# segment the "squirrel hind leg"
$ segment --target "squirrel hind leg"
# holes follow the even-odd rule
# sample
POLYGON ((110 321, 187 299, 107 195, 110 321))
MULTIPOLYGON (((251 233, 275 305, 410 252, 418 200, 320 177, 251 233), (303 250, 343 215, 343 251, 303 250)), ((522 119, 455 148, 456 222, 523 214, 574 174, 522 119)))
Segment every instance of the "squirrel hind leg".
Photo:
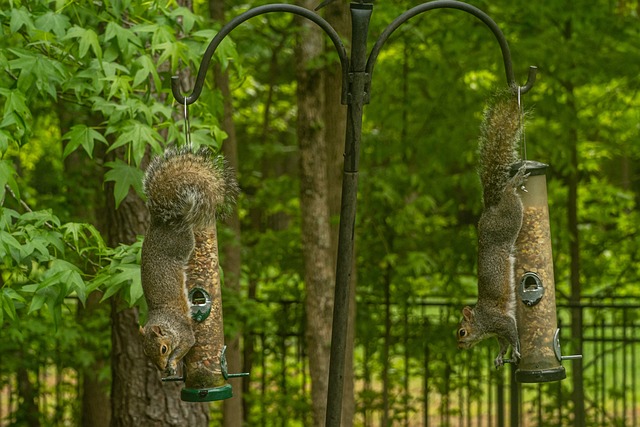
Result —
POLYGON ((524 188, 527 181, 531 173, 526 173, 526 164, 523 164, 518 170, 513 177, 510 178, 509 183, 512 188, 524 188))
POLYGON ((520 343, 518 339, 515 346, 512 345, 512 359, 513 357, 515 363, 518 363, 521 358, 520 347, 520 343))
POLYGON ((505 356, 509 346, 509 341, 506 339, 501 337, 497 337, 500 347, 500 349, 498 354, 494 361, 494 364, 496 368, 498 368, 504 365, 504 356, 505 356))

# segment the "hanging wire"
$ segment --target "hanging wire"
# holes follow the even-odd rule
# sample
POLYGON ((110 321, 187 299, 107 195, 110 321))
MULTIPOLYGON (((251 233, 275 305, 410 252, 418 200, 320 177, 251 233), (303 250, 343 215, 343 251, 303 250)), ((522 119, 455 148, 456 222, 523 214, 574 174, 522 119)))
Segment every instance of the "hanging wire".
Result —
POLYGON ((521 103, 521 87, 518 85, 517 98, 519 113, 519 118, 521 130, 522 151, 523 159, 525 162, 527 159, 526 135, 525 129, 524 110, 521 103))
POLYGON ((184 112, 183 110, 185 124, 184 128, 185 132, 185 143, 188 149, 192 151, 192 142, 190 132, 190 123, 188 111, 188 104, 186 99, 185 97, 184 106, 184 112))
MULTIPOLYGON (((526 137, 525 128, 524 111, 521 102, 521 87, 518 85, 517 102, 518 102, 519 118, 521 130, 522 151, 523 159, 523 164, 526 165, 527 161, 527 156, 526 137)), ((524 181, 520 187, 523 192, 528 192, 524 181)))

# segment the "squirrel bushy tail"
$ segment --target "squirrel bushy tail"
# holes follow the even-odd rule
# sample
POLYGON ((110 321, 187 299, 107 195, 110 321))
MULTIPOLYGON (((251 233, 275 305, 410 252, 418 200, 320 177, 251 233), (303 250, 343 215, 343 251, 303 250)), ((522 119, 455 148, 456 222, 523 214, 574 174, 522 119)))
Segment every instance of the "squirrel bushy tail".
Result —
POLYGON ((514 276, 514 260, 513 255, 517 238, 522 224, 523 208, 519 190, 526 178, 524 166, 520 168, 515 175, 511 176, 511 168, 518 160, 518 142, 520 137, 522 117, 514 91, 502 91, 497 93, 486 108, 480 136, 480 160, 479 173, 483 188, 484 207, 478 225, 478 301, 475 307, 464 307, 463 312, 463 319, 458 330, 458 348, 469 348, 488 337, 496 336, 500 345, 500 350, 494 364, 500 367, 504 362, 503 358, 510 344, 514 360, 519 359, 519 345, 516 320, 516 302, 514 276))
POLYGON ((148 167, 143 184, 151 219, 142 247, 141 262, 141 281, 148 308, 148 322, 142 330, 144 351, 160 370, 171 376, 176 373, 178 363, 194 345, 195 339, 187 294, 186 269, 195 247, 194 233, 215 225, 216 218, 231 210, 233 202, 238 191, 237 183, 221 157, 212 158, 207 148, 194 152, 189 148, 168 148, 163 156, 155 157, 148 167))
POLYGON ((212 225, 215 221, 227 215, 232 208, 238 192, 237 184, 231 175, 223 157, 219 156, 212 158, 207 147, 193 152, 188 146, 179 148, 168 148, 162 156, 157 156, 148 166, 143 184, 144 191, 148 198, 147 204, 152 222, 157 221, 171 227, 201 229, 212 225))
POLYGON ((522 118, 519 105, 513 89, 509 88, 496 93, 489 102, 484 114, 479 142, 479 150, 480 166, 479 173, 483 189, 483 198, 485 208, 497 205, 510 178, 510 166, 519 160, 517 150, 522 128, 522 118))

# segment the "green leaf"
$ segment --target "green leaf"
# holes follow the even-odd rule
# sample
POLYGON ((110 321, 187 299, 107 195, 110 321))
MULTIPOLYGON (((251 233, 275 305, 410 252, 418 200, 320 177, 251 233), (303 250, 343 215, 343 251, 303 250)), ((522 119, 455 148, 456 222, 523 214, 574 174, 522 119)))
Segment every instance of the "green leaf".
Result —
POLYGON ((18 185, 14 177, 17 175, 12 163, 8 160, 0 160, 0 202, 4 200, 6 193, 5 185, 8 185, 18 199, 20 199, 20 194, 18 185))
POLYGON ((20 302, 22 303, 26 303, 26 302, 25 298, 20 295, 17 291, 11 288, 7 287, 6 286, 3 290, 4 293, 7 297, 20 302))
POLYGON ((29 307, 28 314, 30 314, 42 308, 42 307, 46 301, 46 294, 44 293, 40 293, 35 295, 34 295, 32 299, 31 298, 31 303, 29 307))
POLYGON ((195 23, 196 17, 188 8, 184 7, 178 7, 171 12, 170 16, 174 18, 182 17, 182 23, 183 29, 185 33, 189 33, 192 29, 195 23))
POLYGON ((31 113, 29 108, 27 107, 25 94, 18 90, 9 90, 1 89, 0 94, 6 96, 6 101, 4 107, 4 113, 5 117, 11 113, 15 113, 19 115, 23 121, 31 119, 31 113))
POLYGON ((106 77, 100 80, 109 82, 109 92, 106 99, 110 99, 117 95, 120 99, 127 99, 131 91, 131 85, 130 83, 132 79, 128 76, 118 75, 113 75, 115 76, 106 77))
POLYGON ((147 144, 151 144, 154 150, 161 150, 160 143, 161 138, 157 132, 149 125, 137 121, 131 120, 124 127, 114 143, 109 147, 108 151, 111 151, 119 147, 129 144, 131 145, 134 163, 139 165, 146 151, 147 144))
POLYGON ((78 26, 74 26, 68 31, 66 36, 61 39, 62 40, 77 39, 79 44, 79 57, 84 58, 87 54, 90 47, 98 60, 102 60, 102 51, 97 34, 91 28, 83 28, 78 26))
POLYGON ((29 12, 24 6, 19 8, 11 9, 10 18, 10 30, 12 33, 16 33, 24 27, 26 30, 30 30, 34 28, 33 21, 32 23, 31 16, 32 16, 29 12))
POLYGON ((111 181, 115 182, 114 195, 116 202, 116 209, 127 195, 131 186, 138 194, 143 195, 142 186, 142 181, 144 173, 139 169, 131 166, 119 159, 114 162, 109 162, 104 165, 111 168, 105 175, 105 181, 111 181))
POLYGON ((98 252, 103 253, 106 251, 106 246, 99 231, 92 224, 70 222, 61 226, 65 239, 72 238, 74 248, 80 253, 92 250, 97 248, 98 252), (84 246, 88 244, 88 248, 84 246))
POLYGON ((105 42, 115 38, 120 51, 127 55, 131 49, 131 45, 142 47, 142 42, 132 30, 124 28, 115 22, 112 21, 107 24, 104 37, 105 42))
POLYGON ((60 62, 42 55, 27 51, 12 49, 10 51, 15 54, 17 58, 9 61, 9 65, 12 70, 20 71, 18 79, 18 89, 23 93, 29 93, 29 90, 35 85, 38 91, 46 93, 53 99, 57 99, 57 89, 61 83, 65 80, 66 71, 60 62))
POLYGON ((3 292, 2 299, 2 301, 3 311, 7 313, 8 317, 12 320, 16 320, 16 312, 15 305, 12 299, 10 298, 3 292))
POLYGON ((0 131, 0 158, 5 154, 8 149, 9 145, 10 137, 5 131, 0 131))
POLYGON ((84 305, 86 301, 87 292, 86 291, 86 284, 80 273, 77 271, 69 271, 63 276, 65 281, 69 284, 69 290, 72 294, 74 291, 76 295, 81 303, 84 305))
POLYGON ((230 38, 225 38, 218 47, 215 54, 219 61, 223 70, 225 70, 228 66, 230 61, 232 61, 238 57, 235 44, 230 38))
POLYGON ((122 271, 120 278, 125 279, 129 282, 129 291, 128 298, 125 298, 130 306, 135 305, 139 299, 143 297, 143 291, 141 283, 140 267, 136 264, 124 264, 119 267, 122 271))
MULTIPOLYGON (((10 230, 15 219, 19 218, 20 214, 14 210, 4 207, 0 206, 0 230, 10 230)), ((2 239, 0 239, 0 242, 2 242, 2 239)))
POLYGON ((150 56, 146 55, 142 55, 135 60, 135 62, 140 68, 136 73, 132 85, 133 87, 137 87, 139 85, 151 75, 153 79, 155 87, 163 87, 155 64, 150 56))
POLYGON ((24 213, 20 218, 21 222, 31 223, 37 227, 40 228, 46 223, 48 222, 56 226, 60 226, 60 222, 59 218, 52 213, 51 210, 41 210, 37 211, 33 211, 24 213))
POLYGON ((63 140, 69 140, 69 143, 65 147, 63 157, 65 158, 79 147, 82 146, 90 157, 92 159, 93 150, 96 140, 105 144, 109 144, 102 134, 94 129, 83 124, 79 124, 72 127, 70 131, 63 136, 63 140))
POLYGON ((69 17, 63 14, 50 11, 38 17, 35 22, 36 28, 42 31, 49 32, 53 32, 57 37, 61 38, 64 36, 67 29, 70 25, 69 17))

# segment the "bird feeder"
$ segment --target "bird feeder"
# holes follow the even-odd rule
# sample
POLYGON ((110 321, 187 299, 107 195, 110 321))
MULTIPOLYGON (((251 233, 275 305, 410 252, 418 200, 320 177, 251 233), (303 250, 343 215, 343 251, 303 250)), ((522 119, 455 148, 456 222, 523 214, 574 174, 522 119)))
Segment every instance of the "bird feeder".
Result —
POLYGON ((221 287, 216 228, 215 224, 207 230, 194 231, 195 246, 186 271, 188 296, 196 341, 194 345, 184 358, 184 376, 179 378, 164 378, 163 381, 184 380, 185 386, 181 392, 181 400, 191 402, 203 402, 223 400, 232 397, 232 388, 226 379, 236 376, 245 376, 249 374, 240 374, 228 375, 226 366, 222 309, 221 287))
MULTIPOLYGON (((525 161, 526 172, 529 176, 526 185, 520 193, 523 204, 523 223, 516 243, 515 264, 515 277, 517 308, 516 310, 521 357, 515 375, 518 382, 533 383, 557 381, 566 378, 566 372, 561 363, 563 358, 560 351, 559 334, 556 311, 555 289, 546 182, 546 170, 548 165, 533 161, 525 161)), ((512 168, 512 172, 517 172, 523 164, 519 163, 512 168)), ((563 357, 574 358, 578 356, 563 357)))

